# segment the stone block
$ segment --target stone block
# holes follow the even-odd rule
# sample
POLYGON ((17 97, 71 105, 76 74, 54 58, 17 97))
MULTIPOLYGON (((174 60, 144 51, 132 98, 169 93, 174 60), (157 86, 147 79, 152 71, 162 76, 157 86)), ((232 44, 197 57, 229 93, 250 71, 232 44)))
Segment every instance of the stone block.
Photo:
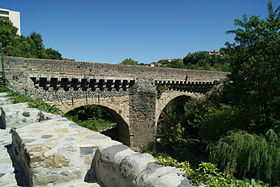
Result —
POLYGON ((1 107, 1 120, 2 128, 20 128, 31 123, 39 121, 41 115, 41 111, 37 109, 32 108, 28 108, 28 105, 25 103, 20 103, 16 104, 12 104, 4 105, 1 107))

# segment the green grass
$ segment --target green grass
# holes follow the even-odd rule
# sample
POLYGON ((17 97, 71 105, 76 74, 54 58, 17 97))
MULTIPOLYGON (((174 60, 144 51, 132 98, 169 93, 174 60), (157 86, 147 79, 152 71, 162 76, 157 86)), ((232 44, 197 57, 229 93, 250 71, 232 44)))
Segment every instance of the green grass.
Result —
POLYGON ((69 115, 65 115, 62 111, 54 106, 50 105, 39 99, 33 99, 15 92, 4 86, 0 86, 0 92, 4 92, 8 94, 7 96, 10 97, 13 103, 28 103, 28 106, 32 108, 37 108, 44 111, 55 114, 63 116, 72 121, 73 121, 79 125, 92 130, 97 131, 102 131, 102 130, 116 126, 117 125, 106 120, 98 118, 90 118, 83 121, 78 120, 73 116, 69 115))
POLYGON ((33 99, 29 97, 25 96, 15 92, 4 86, 0 86, 0 92, 4 92, 8 94, 7 96, 10 97, 13 103, 24 103, 24 102, 28 103, 28 106, 32 108, 37 108, 44 111, 59 115, 63 116, 63 112, 59 109, 54 106, 50 105, 39 99, 33 99))
POLYGON ((73 121, 79 125, 92 130, 97 131, 102 131, 108 128, 111 128, 116 126, 116 123, 112 123, 106 120, 99 118, 90 118, 83 121, 77 120, 76 118, 72 116, 66 115, 67 118, 73 121))

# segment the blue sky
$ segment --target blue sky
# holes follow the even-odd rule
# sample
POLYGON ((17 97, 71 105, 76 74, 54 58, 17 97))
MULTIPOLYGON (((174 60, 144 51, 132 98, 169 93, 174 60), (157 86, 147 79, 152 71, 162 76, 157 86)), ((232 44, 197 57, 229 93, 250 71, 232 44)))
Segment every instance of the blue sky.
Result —
MULTIPOLYGON (((126 58, 131 58, 141 63, 148 63, 162 59, 179 58, 186 56, 190 52, 209 50, 218 50, 222 47, 226 41, 232 41, 233 36, 225 34, 226 30, 234 29, 233 20, 240 17, 244 14, 251 15, 258 15, 264 18, 267 14, 266 7, 266 0, 79 0, 0 0, 0 7, 22 12, 21 13, 21 33, 25 36, 29 35, 33 32, 41 33, 46 47, 50 47, 59 51, 63 54, 63 57, 81 61, 115 63, 119 63, 126 58)), ((274 7, 279 6, 279 0, 274 0, 274 7)))

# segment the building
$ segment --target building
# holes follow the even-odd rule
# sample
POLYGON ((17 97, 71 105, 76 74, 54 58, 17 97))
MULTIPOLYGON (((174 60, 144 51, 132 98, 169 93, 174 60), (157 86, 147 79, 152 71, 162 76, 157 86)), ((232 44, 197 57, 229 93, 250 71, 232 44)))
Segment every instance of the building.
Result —
POLYGON ((17 34, 21 35, 19 34, 21 34, 20 23, 20 12, 14 11, 12 11, 8 9, 4 9, 0 8, 0 18, 8 19, 12 22, 14 26, 18 28, 18 30, 17 34))
POLYGON ((209 56, 210 55, 213 55, 222 56, 221 52, 219 51, 208 51, 209 56))

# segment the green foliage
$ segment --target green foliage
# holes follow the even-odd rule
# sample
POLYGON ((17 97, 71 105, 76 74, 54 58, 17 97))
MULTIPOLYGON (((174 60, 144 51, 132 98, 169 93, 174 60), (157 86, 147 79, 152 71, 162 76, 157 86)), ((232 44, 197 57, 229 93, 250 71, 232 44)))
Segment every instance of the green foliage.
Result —
POLYGON ((73 121, 79 125, 92 130, 97 131, 101 131, 108 128, 115 127, 116 125, 115 123, 109 122, 103 119, 92 117, 94 118, 90 118, 86 120, 80 121, 81 120, 76 120, 76 119, 69 116, 67 116, 69 119, 73 121))
POLYGON ((238 118, 239 114, 236 108, 235 108, 230 105, 221 105, 220 107, 214 108, 207 112, 207 113, 203 118, 203 119, 199 125, 199 135, 201 139, 203 139, 208 142, 215 141, 219 140, 222 136, 226 135, 230 130, 237 129, 242 129, 242 119, 238 118))
POLYGON ((277 135, 273 130, 269 130, 264 137, 248 133, 244 131, 231 132, 226 136, 220 139, 217 144, 209 145, 211 160, 216 163, 217 163, 220 168, 223 168, 226 173, 231 173, 241 178, 245 177, 250 178, 254 178, 262 180, 271 183, 275 185, 280 183, 280 139, 277 135))
POLYGON ((227 62, 225 61, 226 57, 223 55, 209 55, 207 51, 197 51, 199 52, 190 53, 182 59, 161 60, 160 59, 157 63, 161 64, 161 67, 177 68, 192 69, 211 70, 225 71, 229 71, 229 66, 227 62))
POLYGON ((192 64, 197 64, 201 66, 205 66, 209 63, 210 59, 210 56, 207 51, 200 51, 198 52, 190 53, 185 57, 184 57, 183 61, 185 65, 192 64))
POLYGON ((161 64, 161 67, 178 68, 184 68, 184 64, 182 59, 171 59, 173 60, 162 59, 162 60, 157 61, 159 62, 155 62, 161 64))
MULTIPOLYGON (((279 185, 279 177, 280 152, 279 147, 280 121, 280 52, 280 6, 273 11, 272 0, 268 0, 268 16, 264 21, 256 16, 249 17, 243 15, 243 20, 236 19, 235 24, 240 27, 227 33, 235 33, 235 42, 231 44, 227 43, 227 48, 223 49, 223 56, 207 56, 206 52, 198 52, 187 55, 184 59, 184 68, 195 67, 203 67, 203 69, 211 69, 216 66, 231 70, 231 73, 223 84, 216 87, 209 93, 203 101, 197 101, 191 100, 184 102, 182 111, 182 102, 171 102, 171 106, 167 106, 162 115, 158 125, 163 125, 158 133, 163 133, 161 145, 167 146, 158 150, 169 154, 177 159, 186 160, 190 158, 190 143, 195 139, 200 144, 214 142, 209 148, 212 161, 218 164, 219 168, 225 170, 226 174, 218 174, 213 166, 205 164, 198 167, 199 172, 193 180, 203 181, 207 186, 259 186, 263 184, 254 180, 237 183, 228 183, 227 175, 230 173, 239 178, 257 178, 273 185, 279 185), (199 177, 199 173, 204 175, 199 177), (210 57, 217 58, 212 60, 210 57)), ((175 68, 176 61, 171 65, 175 68)))
POLYGON ((116 123, 112 120, 113 118, 111 114, 104 108, 100 106, 92 105, 88 105, 78 108, 77 108, 67 113, 66 116, 68 118, 81 126, 97 131, 101 131, 108 128, 115 127, 116 123))
POLYGON ((136 61, 130 58, 128 58, 124 60, 119 64, 128 65, 138 65, 138 61, 136 61))
POLYGON ((266 40, 274 39, 279 37, 280 21, 280 6, 275 9, 276 10, 273 9, 272 0, 268 0, 267 6, 268 10, 268 16, 265 20, 261 20, 258 16, 251 16, 249 19, 247 15, 243 15, 243 20, 237 19, 234 20, 236 26, 239 26, 239 28, 235 30, 232 30, 226 32, 235 34, 235 44, 242 46, 250 46, 255 44, 261 41, 266 40))
POLYGON ((9 56, 17 56, 31 58, 57 59, 60 60, 62 59, 61 54, 57 51, 50 48, 49 49, 45 49, 41 35, 37 33, 33 33, 29 36, 26 37, 17 35, 17 28, 13 26, 13 25, 9 20, 1 19, 0 19, 0 43, 2 43, 4 55, 9 56))
POLYGON ((161 155, 155 155, 158 162, 171 166, 179 168, 182 168, 182 170, 186 175, 190 177, 193 183, 199 184, 203 184, 210 187, 233 187, 237 186, 248 187, 259 187, 268 186, 268 184, 264 184, 263 182, 252 179, 250 181, 246 179, 244 180, 239 180, 235 179, 232 175, 226 174, 222 172, 219 172, 215 165, 209 162, 202 162, 200 163, 198 168, 196 169, 192 169, 190 164, 188 161, 180 162, 179 162, 171 157, 163 154, 159 154, 161 155))
POLYGON ((8 21, 10 20, 0 19, 0 41, 2 44, 3 49, 4 47, 3 53, 7 55, 12 55, 13 48, 15 48, 18 42, 19 37, 17 34, 17 28, 13 26, 12 22, 8 21))
POLYGON ((240 28, 228 32, 235 34, 235 43, 231 44, 227 44, 227 48, 225 51, 228 56, 228 60, 232 71, 229 77, 229 82, 225 88, 225 92, 230 102, 237 106, 238 110, 244 115, 240 118, 247 118, 247 124, 242 124, 248 128, 246 130, 257 133, 263 133, 271 128, 275 129, 279 127, 280 113, 280 84, 279 86, 280 78, 279 72, 280 70, 280 52, 280 32, 279 34, 280 26, 279 12, 280 6, 273 12, 271 0, 268 3, 269 15, 264 21, 255 16, 249 17, 243 15, 243 20, 236 19, 235 24, 240 28))
POLYGON ((61 60, 62 59, 62 55, 56 50, 49 48, 45 50, 46 53, 50 59, 57 59, 61 60))
POLYGON ((279 61, 280 57, 280 15, 280 7, 273 11, 272 1, 268 1, 268 17, 263 20, 256 16, 252 16, 249 18, 245 15, 242 20, 236 19, 235 24, 239 28, 227 32, 235 34, 235 42, 231 44, 227 43, 227 48, 224 50, 230 65, 231 73, 222 93, 224 101, 228 104, 226 108, 222 107, 218 107, 206 116, 204 126, 201 126, 202 130, 202 136, 208 139, 217 140, 216 136, 220 137, 228 131, 232 129, 241 129, 246 131, 232 131, 226 136, 221 138, 218 142, 209 147, 211 160, 228 173, 232 173, 239 178, 243 177, 260 179, 274 185, 279 185, 279 166, 280 162, 279 149, 279 137, 275 134, 279 133, 280 115, 280 74, 279 76, 280 65, 279 61), (206 131, 211 131, 212 135, 207 137, 206 131))
POLYGON ((189 135, 188 136, 185 132, 185 136, 186 138, 190 136, 191 137, 195 137, 197 136, 200 124, 203 119, 203 116, 206 114, 207 110, 207 109, 203 102, 205 101, 202 101, 204 100, 191 98, 188 102, 184 103, 184 112, 181 118, 182 118, 182 122, 184 125, 187 131, 189 131, 189 135))
POLYGON ((164 139, 172 135, 171 129, 176 129, 177 133, 181 132, 182 139, 183 138, 197 137, 198 133, 199 127, 204 115, 206 114, 207 110, 203 104, 202 100, 181 96, 183 97, 178 97, 171 101, 164 109, 160 117, 158 128, 158 134, 164 139), (165 135, 160 135, 160 134, 164 134, 165 135))
POLYGON ((188 161, 180 162, 165 154, 159 154, 157 155, 153 155, 157 158, 155 159, 160 163, 162 163, 169 166, 180 168, 182 168, 185 173, 187 176, 191 176, 193 173, 194 172, 192 168, 191 170, 191 166, 189 162, 188 161))
POLYGON ((160 138, 160 142, 157 146, 157 151, 167 153, 175 158, 179 160, 185 160, 187 159, 192 160, 194 165, 198 163, 198 160, 204 160, 205 158, 204 151, 205 153, 205 146, 198 140, 193 138, 197 138, 199 128, 199 124, 206 111, 206 110, 201 100, 193 99, 184 96, 182 97, 178 97, 170 102, 165 108, 162 113, 159 120, 157 128, 157 137, 160 138))

